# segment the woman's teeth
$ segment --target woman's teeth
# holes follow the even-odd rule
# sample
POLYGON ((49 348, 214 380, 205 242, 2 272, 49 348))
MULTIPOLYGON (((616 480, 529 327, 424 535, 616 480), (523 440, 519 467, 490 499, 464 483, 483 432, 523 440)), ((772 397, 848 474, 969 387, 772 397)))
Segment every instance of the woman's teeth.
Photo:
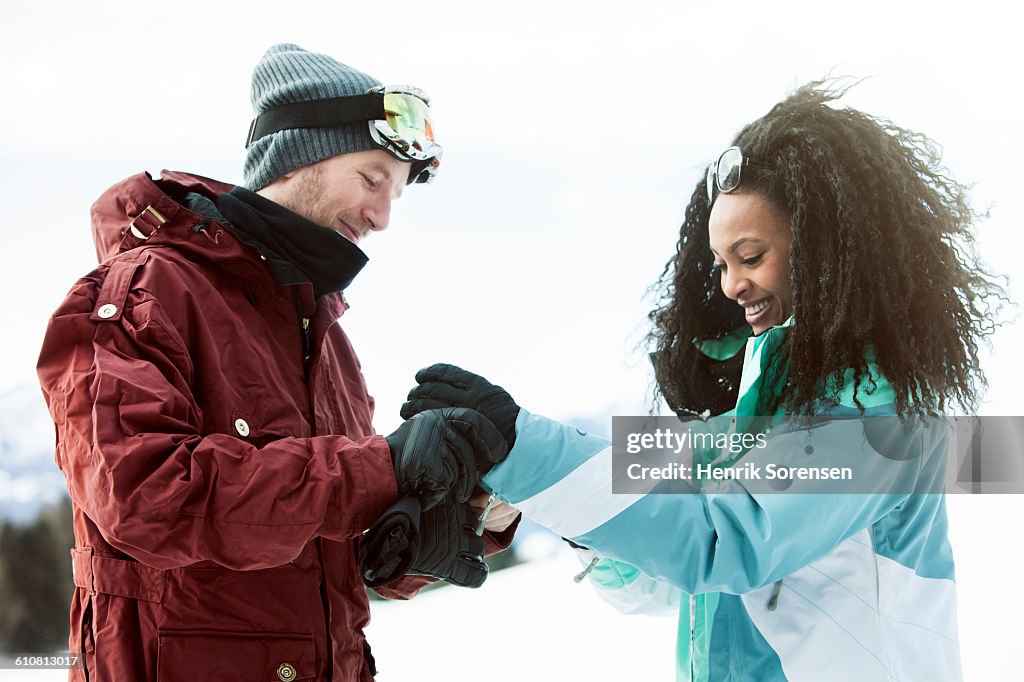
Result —
POLYGON ((751 316, 756 314, 768 307, 771 299, 769 298, 761 301, 750 306, 745 307, 745 311, 748 316, 751 316))

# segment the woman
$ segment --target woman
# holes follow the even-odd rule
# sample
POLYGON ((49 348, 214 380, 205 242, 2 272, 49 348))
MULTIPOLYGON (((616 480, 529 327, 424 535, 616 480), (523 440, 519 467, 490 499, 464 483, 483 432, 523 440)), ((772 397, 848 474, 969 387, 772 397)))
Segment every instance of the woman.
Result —
POLYGON ((945 503, 940 491, 947 443, 942 429, 926 428, 927 420, 954 407, 971 409, 985 384, 977 357, 977 344, 993 327, 986 301, 1003 295, 973 256, 972 213, 963 187, 948 177, 929 139, 862 112, 829 104, 845 91, 819 81, 802 87, 740 132, 692 194, 675 254, 662 273, 660 304, 651 314, 657 387, 676 414, 735 416, 706 422, 704 430, 738 429, 765 435, 764 448, 693 453, 718 468, 800 462, 812 451, 817 461, 857 464, 864 485, 847 494, 778 493, 734 479, 703 495, 612 495, 608 443, 519 409, 502 389, 449 364, 422 370, 402 414, 445 405, 474 406, 506 432, 512 451, 481 481, 500 498, 578 545, 600 594, 627 611, 680 611, 679 680, 959 680, 960 670, 952 555, 947 537, 945 503))

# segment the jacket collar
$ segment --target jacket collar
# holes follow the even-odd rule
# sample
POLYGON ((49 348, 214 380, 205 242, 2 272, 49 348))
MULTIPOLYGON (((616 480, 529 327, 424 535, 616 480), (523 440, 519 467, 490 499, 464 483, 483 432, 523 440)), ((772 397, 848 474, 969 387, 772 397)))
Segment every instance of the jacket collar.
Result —
MULTIPOLYGON (((99 262, 104 262, 124 252, 144 246, 167 245, 190 257, 216 263, 219 268, 243 279, 261 281, 274 286, 273 278, 257 248, 242 241, 217 221, 184 205, 181 201, 192 192, 212 200, 220 194, 230 191, 236 186, 196 175, 163 170, 157 180, 145 172, 134 175, 112 186, 97 199, 91 208, 93 236, 99 262)), ((306 317, 312 317, 317 309, 312 285, 306 281, 289 286, 306 317)), ((342 296, 338 294, 327 297, 331 299, 327 308, 336 319, 348 307, 342 296)))

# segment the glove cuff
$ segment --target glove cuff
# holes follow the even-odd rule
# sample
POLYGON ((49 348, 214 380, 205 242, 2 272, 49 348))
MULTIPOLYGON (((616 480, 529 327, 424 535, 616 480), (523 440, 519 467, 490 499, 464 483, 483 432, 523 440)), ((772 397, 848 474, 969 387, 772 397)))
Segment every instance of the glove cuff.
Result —
POLYGON ((406 574, 417 557, 419 549, 419 531, 421 507, 418 499, 414 497, 404 497, 391 506, 370 529, 364 537, 359 548, 359 559, 360 571, 363 581, 368 587, 375 588, 389 584, 398 580, 406 574))

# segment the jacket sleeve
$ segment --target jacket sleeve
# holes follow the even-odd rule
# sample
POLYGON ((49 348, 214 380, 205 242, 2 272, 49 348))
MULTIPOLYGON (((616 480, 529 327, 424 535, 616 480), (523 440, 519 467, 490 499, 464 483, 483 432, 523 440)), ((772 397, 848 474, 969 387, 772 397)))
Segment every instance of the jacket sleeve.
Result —
POLYGON ((346 541, 364 531, 397 496, 388 446, 380 435, 354 440, 342 436, 286 437, 257 444, 230 433, 201 434, 200 408, 192 391, 193 359, 176 326, 153 297, 133 290, 123 304, 124 315, 115 321, 92 319, 97 279, 82 279, 50 320, 38 365, 39 380, 57 429, 57 460, 67 479, 70 495, 113 547, 150 566, 166 569, 208 560, 237 571, 279 566, 295 558, 314 536, 346 541))
POLYGON ((621 613, 630 615, 673 616, 678 614, 683 594, 678 588, 665 582, 654 579, 644 574, 636 567, 626 563, 605 557, 601 557, 589 548, 580 548, 575 550, 591 584, 598 595, 621 613))
MULTIPOLYGON (((608 442, 523 410, 518 418, 516 444, 509 456, 483 478, 483 484, 528 516, 557 533, 610 558, 629 564, 648 576, 690 593, 717 591, 739 594, 767 585, 826 554, 838 544, 896 509, 908 495, 902 492, 819 494, 755 492, 736 479, 722 483, 717 492, 696 494, 613 494, 612 448, 608 442)), ((809 430, 794 430, 767 438, 767 446, 756 455, 763 461, 791 462, 793 453, 813 451, 820 462, 865 457, 865 465, 857 470, 861 476, 878 476, 879 490, 894 491, 912 488, 921 471, 922 431, 900 432, 898 419, 887 422, 898 427, 886 434, 867 434, 863 419, 828 421, 809 430), (887 450, 884 456, 874 452, 874 446, 887 450)))

